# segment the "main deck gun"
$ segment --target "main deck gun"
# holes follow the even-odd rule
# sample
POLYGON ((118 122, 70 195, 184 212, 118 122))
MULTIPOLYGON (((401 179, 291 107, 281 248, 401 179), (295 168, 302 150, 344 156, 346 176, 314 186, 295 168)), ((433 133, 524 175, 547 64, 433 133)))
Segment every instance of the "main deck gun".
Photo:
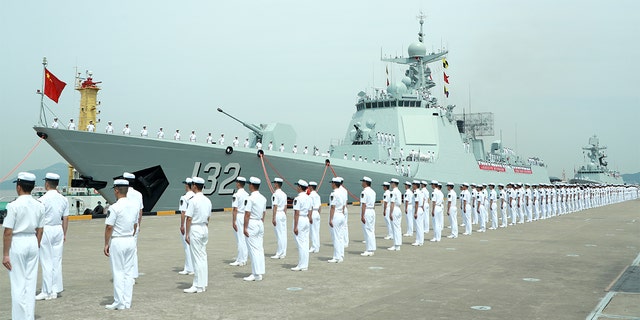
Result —
MULTIPOLYGON (((227 113, 220 108, 217 108, 217 111, 224 114, 229 117, 240 123, 245 127, 252 131, 255 135, 257 139, 262 140, 263 136, 263 129, 253 124, 246 123, 227 113)), ((255 145, 256 141, 252 141, 252 145, 255 145)))

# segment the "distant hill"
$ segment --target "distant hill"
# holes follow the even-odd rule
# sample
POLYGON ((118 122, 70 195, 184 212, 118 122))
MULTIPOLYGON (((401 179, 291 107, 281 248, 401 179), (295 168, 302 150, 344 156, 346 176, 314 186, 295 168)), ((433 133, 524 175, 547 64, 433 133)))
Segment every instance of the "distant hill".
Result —
POLYGON ((623 174, 621 175, 625 183, 634 184, 640 184, 640 172, 632 174, 623 174))
MULTIPOLYGON (((66 163, 59 162, 43 169, 22 169, 19 171, 27 171, 35 174, 37 178, 36 185, 40 186, 44 185, 43 179, 47 172, 51 172, 59 174, 61 178, 59 186, 67 186, 68 178, 68 168, 66 163)), ((19 172, 14 172, 14 174, 5 181, 0 184, 0 190, 12 190, 15 186, 13 182, 18 173, 19 172)))

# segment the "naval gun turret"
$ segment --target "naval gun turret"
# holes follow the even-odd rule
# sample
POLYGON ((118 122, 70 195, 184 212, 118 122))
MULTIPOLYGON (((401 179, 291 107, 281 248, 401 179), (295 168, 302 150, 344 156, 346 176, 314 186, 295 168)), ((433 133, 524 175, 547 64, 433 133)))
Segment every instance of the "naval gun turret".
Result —
POLYGON ((263 149, 267 149, 268 144, 272 142, 274 150, 279 150, 280 145, 284 145, 287 150, 291 150, 296 141, 297 134, 291 125, 288 124, 276 123, 263 124, 257 125, 245 122, 227 113, 220 108, 217 108, 217 111, 224 114, 234 120, 240 123, 251 131, 249 137, 250 147, 255 147, 257 142, 262 141, 263 149))

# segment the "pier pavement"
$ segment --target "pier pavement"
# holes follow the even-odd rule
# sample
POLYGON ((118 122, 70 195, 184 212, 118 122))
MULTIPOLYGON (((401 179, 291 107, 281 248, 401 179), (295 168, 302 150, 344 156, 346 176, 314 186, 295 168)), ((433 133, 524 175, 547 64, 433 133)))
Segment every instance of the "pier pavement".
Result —
MULTIPOLYGON (((328 209, 323 207, 320 253, 311 254, 308 272, 289 271, 297 263, 297 251, 291 231, 286 260, 269 260, 276 247, 274 232, 270 222, 265 227, 266 274, 262 282, 245 282, 241 278, 250 274, 251 266, 231 267, 236 250, 229 212, 214 212, 211 219, 208 248, 209 288, 204 294, 185 294, 181 290, 190 286, 192 277, 178 274, 183 264, 183 253, 178 231, 179 216, 144 216, 139 242, 140 277, 134 288, 133 302, 131 310, 107 311, 103 306, 114 301, 109 260, 103 255, 104 219, 71 222, 64 251, 64 291, 57 300, 36 302, 36 319, 372 319, 603 319, 613 315, 624 320, 640 317, 640 294, 623 292, 611 293, 611 288, 624 270, 633 264, 640 251, 640 199, 487 232, 432 243, 427 241, 423 247, 412 247, 413 238, 405 238, 400 252, 386 251, 392 240, 381 239, 387 231, 378 206, 376 226, 378 250, 372 258, 359 256, 364 249, 362 230, 357 207, 349 207, 350 241, 343 264, 329 264, 332 253, 327 217, 328 209)), ((0 319, 10 319, 10 291, 7 270, 0 270, 0 319)), ((447 235, 450 229, 445 228, 442 235, 447 235)))

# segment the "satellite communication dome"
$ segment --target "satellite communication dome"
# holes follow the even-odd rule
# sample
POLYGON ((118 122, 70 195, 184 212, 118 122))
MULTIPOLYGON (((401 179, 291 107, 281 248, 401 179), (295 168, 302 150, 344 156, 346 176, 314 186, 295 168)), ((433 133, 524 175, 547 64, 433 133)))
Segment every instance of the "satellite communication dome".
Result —
POLYGON ((396 97, 397 97, 407 92, 407 88, 405 84, 401 82, 392 82, 387 88, 387 93, 396 97))
POLYGON ((410 86, 412 82, 411 78, 405 76, 404 78, 403 76, 402 82, 405 86, 409 87, 410 86))
POLYGON ((415 42, 411 44, 410 44, 408 48, 408 53, 409 57, 423 56, 426 55, 426 48, 423 43, 419 42, 415 42))

